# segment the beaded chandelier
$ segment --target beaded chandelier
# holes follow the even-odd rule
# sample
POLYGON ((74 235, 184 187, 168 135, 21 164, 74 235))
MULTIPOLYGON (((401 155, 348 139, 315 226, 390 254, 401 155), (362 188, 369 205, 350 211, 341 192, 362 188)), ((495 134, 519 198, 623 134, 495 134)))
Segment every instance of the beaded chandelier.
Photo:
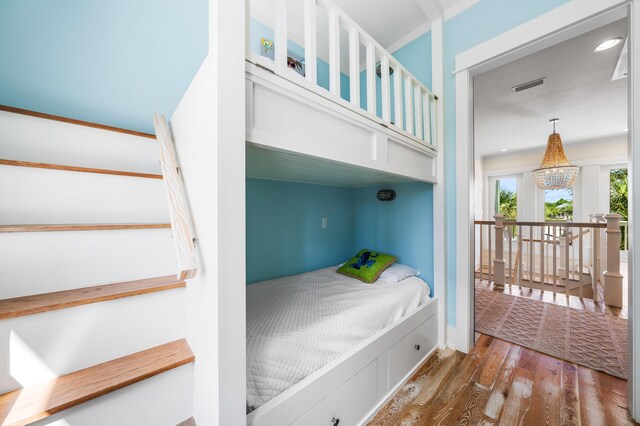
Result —
POLYGON ((555 124, 560 120, 556 118, 549 121, 553 124, 553 133, 549 136, 545 153, 541 164, 539 168, 533 171, 533 178, 536 186, 542 189, 564 189, 573 187, 579 172, 579 167, 570 164, 564 152, 560 135, 556 133, 555 124))

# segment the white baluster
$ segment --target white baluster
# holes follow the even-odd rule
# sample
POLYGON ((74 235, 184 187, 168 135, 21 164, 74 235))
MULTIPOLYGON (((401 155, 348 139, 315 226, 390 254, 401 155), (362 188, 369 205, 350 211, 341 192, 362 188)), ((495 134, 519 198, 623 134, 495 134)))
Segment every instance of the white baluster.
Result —
POLYGON ((569 253, 570 243, 570 228, 565 226, 565 240, 564 238, 565 244, 565 294, 567 297, 567 303, 568 301, 569 292, 570 286, 570 257, 569 253))
MULTIPOLYGON (((403 113, 402 90, 403 73, 400 66, 396 66, 394 69, 394 117, 395 125, 400 128, 404 128, 403 125, 403 113)), ((482 224, 480 228, 482 229, 482 224)))
POLYGON ((375 115, 376 113, 376 62, 375 47, 372 43, 368 43, 366 49, 366 74, 367 96, 367 111, 375 115))
POLYGON ((382 117, 386 122, 390 122, 390 85, 389 62, 389 56, 383 55, 380 60, 381 64, 381 90, 382 112, 382 117))
POLYGON ((492 235, 491 224, 489 224, 488 227, 488 272, 489 280, 492 280, 492 235))
POLYGON ((329 60, 330 72, 329 76, 330 80, 329 84, 330 88, 330 92, 340 97, 340 86, 341 82, 340 77, 341 73, 340 64, 340 19, 338 13, 333 9, 329 11, 329 60))
POLYGON ((405 130, 409 133, 413 133, 413 111, 412 88, 413 84, 411 78, 407 76, 404 80, 405 113, 405 130))
POLYGON ((518 285, 522 287, 522 281, 524 265, 524 259, 522 237, 522 227, 523 229, 522 225, 518 226, 518 248, 519 258, 517 261, 519 262, 518 267, 518 285))
POLYGON ((316 37, 317 33, 316 28, 316 0, 305 0, 304 5, 304 24, 305 58, 305 77, 307 80, 315 85, 317 84, 317 55, 316 51, 317 47, 316 37))
POLYGON ((360 106, 360 76, 359 53, 360 46, 359 41, 359 34, 355 28, 351 28, 349 31, 349 48, 350 92, 350 102, 356 106, 360 106))
POLYGON ((431 98, 430 94, 425 92, 422 97, 423 101, 423 105, 422 107, 423 113, 424 135, 423 139, 426 143, 431 144, 431 110, 430 112, 431 104, 431 98))
POLYGON ((545 280, 544 276, 545 268, 545 245, 544 247, 546 235, 545 234, 545 230, 544 226, 540 226, 540 261, 541 283, 541 287, 543 292, 544 290, 545 280))
POLYGON ((553 262, 553 273, 552 271, 553 279, 553 294, 555 295, 557 292, 557 246, 558 242, 557 233, 557 227, 553 226, 553 262))
POLYGON ((503 242, 504 242, 504 216, 500 214, 494 216, 495 222, 495 248, 494 271, 494 285, 497 290, 501 290, 504 288, 505 280, 505 266, 503 242))
POLYGON ((511 226, 507 226, 508 236, 508 247, 509 253, 508 258, 510 283, 513 285, 515 283, 514 278, 513 270, 512 257, 512 245, 513 225, 509 225, 511 226))
POLYGON ((423 140, 422 129, 422 117, 423 119, 422 111, 422 107, 423 103, 422 98, 422 91, 419 85, 416 84, 414 87, 414 99, 415 129, 414 135, 419 138, 423 140))
POLYGON ((534 250, 533 241, 534 237, 533 226, 529 226, 529 268, 529 272, 530 288, 534 288, 534 250))
POLYGON ((275 62, 278 67, 287 68, 288 46, 287 12, 287 0, 275 0, 275 8, 274 37, 275 51, 274 56, 275 62))
POLYGON ((483 260, 483 249, 484 245, 483 238, 483 229, 484 225, 480 223, 480 230, 479 234, 480 242, 480 257, 479 261, 480 265, 480 279, 482 282, 483 278, 483 267, 484 269, 483 260))
POLYGON ((578 271, 579 291, 579 297, 583 299, 583 287, 582 283, 583 269, 583 234, 582 230, 580 230, 579 239, 579 258, 578 265, 579 273, 578 271))

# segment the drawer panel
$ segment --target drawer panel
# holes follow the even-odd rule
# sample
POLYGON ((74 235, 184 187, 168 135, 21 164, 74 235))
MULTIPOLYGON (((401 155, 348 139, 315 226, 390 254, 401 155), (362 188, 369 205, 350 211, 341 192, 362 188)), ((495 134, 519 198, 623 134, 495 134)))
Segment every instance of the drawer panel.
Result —
POLYGON ((292 425, 299 426, 330 426, 335 424, 341 426, 349 426, 358 424, 376 404, 376 387, 377 361, 373 361, 359 372, 295 421, 292 425))
POLYGON ((428 319, 392 347, 389 351, 389 389, 393 388, 427 353, 437 345, 437 313, 428 319))

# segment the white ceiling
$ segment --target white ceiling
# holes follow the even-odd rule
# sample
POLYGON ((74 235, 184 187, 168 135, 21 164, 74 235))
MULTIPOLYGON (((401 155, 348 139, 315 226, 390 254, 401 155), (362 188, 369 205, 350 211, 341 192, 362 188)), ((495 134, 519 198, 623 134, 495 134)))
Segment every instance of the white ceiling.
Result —
MULTIPOLYGON (((334 2, 371 36, 386 49, 393 51, 424 32, 428 29, 431 22, 445 15, 449 17, 465 8, 474 4, 479 0, 334 0, 334 2)), ((289 0, 287 14, 289 39, 301 46, 304 46, 303 0, 289 0)), ((250 0, 251 16, 269 26, 273 27, 273 20, 274 0, 250 0)), ((326 13, 318 8, 317 19, 317 29, 318 56, 326 61, 328 57, 328 22, 326 13)), ((348 43, 346 31, 342 31, 341 40, 341 67, 343 72, 348 72, 348 43)), ((364 60, 364 49, 361 49, 361 64, 364 60)))
POLYGON ((627 37, 627 20, 620 20, 477 76, 474 81, 474 113, 475 153, 476 157, 499 154, 505 148, 510 152, 544 146, 551 129, 548 120, 555 117, 561 118, 557 128, 564 142, 569 143, 598 139, 624 134, 627 127, 627 78, 612 81, 612 76, 624 43, 606 51, 594 53, 594 47, 605 40, 616 37, 627 37), (534 80, 546 76, 546 84, 515 94, 511 88, 516 85, 534 80))

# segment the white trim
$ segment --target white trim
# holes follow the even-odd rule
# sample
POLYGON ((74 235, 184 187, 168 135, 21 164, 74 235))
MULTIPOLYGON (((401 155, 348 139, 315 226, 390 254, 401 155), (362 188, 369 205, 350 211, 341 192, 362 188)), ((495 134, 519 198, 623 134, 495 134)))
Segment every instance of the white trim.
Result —
MULTIPOLYGON (((445 234, 446 226, 445 178, 444 169, 444 149, 436 158, 436 180, 440 183, 434 186, 434 241, 442 242, 442 246, 434 251, 434 293, 439 299, 438 312, 439 310, 438 327, 439 344, 444 345, 447 341, 446 326, 447 320, 446 297, 446 249, 447 239, 445 234)), ((432 31, 432 70, 433 92, 442 95, 444 87, 444 69, 443 20, 433 22, 432 31)), ((444 136, 444 113, 443 102, 436 102, 436 146, 442 147, 444 136)))
POLYGON ((469 349, 468 344, 466 341, 466 337, 463 332, 462 334, 460 329, 455 326, 451 325, 446 325, 447 333, 447 342, 446 346, 462 352, 468 353, 469 349))
POLYGON ((478 3, 481 0, 462 0, 450 7, 451 8, 446 9, 444 13, 444 17, 445 21, 450 19, 454 17, 469 8, 478 3))
POLYGON ((457 55, 455 60, 456 72, 473 67, 477 73, 485 71, 476 67, 489 61, 498 60, 496 64, 490 64, 494 67, 502 64, 533 53, 530 48, 535 41, 535 51, 541 50, 559 42, 559 40, 566 40, 601 26, 605 23, 622 18, 626 12, 622 9, 618 15, 602 16, 602 13, 625 3, 625 0, 595 0, 585 1, 573 0, 481 44, 457 55), (585 22, 585 26, 578 27, 574 25, 585 22), (598 18, 589 22, 590 18, 598 18), (508 59, 504 56, 509 53, 508 59))
POLYGON ((472 284, 474 279, 470 259, 474 259, 473 248, 469 236, 474 235, 473 223, 475 216, 473 209, 473 184, 474 174, 472 134, 473 104, 472 98, 473 90, 471 86, 472 82, 469 71, 465 69, 456 75, 456 194, 457 198, 456 211, 456 311, 456 327, 458 334, 456 348, 466 353, 473 345, 473 319, 474 293, 472 284))
POLYGON ((426 22, 386 47, 386 50, 393 53, 401 48, 417 39, 421 36, 425 34, 432 29, 432 23, 426 22))
POLYGON ((640 226, 636 226, 640 221, 640 209, 635 208, 635 202, 640 199, 640 156, 640 152, 638 148, 640 132, 640 41, 639 27, 640 23, 640 7, 636 7, 635 3, 630 3, 630 27, 629 46, 630 62, 629 83, 630 87, 629 106, 629 142, 631 198, 629 220, 629 250, 628 254, 629 262, 629 298, 628 302, 629 316, 629 353, 628 358, 630 363, 628 371, 630 372, 629 383, 629 405, 632 416, 636 420, 640 419, 640 367, 638 369, 640 353, 640 305, 638 288, 640 277, 636 272, 632 265, 640 266, 640 250, 636 250, 636 242, 640 242, 640 226))
MULTIPOLYGON (((457 215, 456 219, 457 241, 457 302, 456 335, 463 345, 473 341, 473 278, 470 272, 472 255, 471 240, 465 235, 473 235, 468 227, 473 221, 473 211, 469 208, 473 170, 469 165, 469 157, 473 151, 471 130, 473 125, 470 109, 473 103, 472 96, 473 75, 522 57, 585 32, 626 15, 625 0, 600 0, 594 1, 573 0, 568 3, 456 56, 456 137, 457 215)), ((633 368, 640 353, 640 327, 633 327, 640 317, 640 304, 634 302, 637 277, 630 275, 633 284, 629 285, 630 297, 629 305, 630 317, 634 319, 630 336, 630 370, 629 406, 635 419, 640 418, 640 370, 633 368)), ((631 83, 630 128, 630 141, 635 140, 634 124, 640 124, 640 87, 633 81, 640 81, 640 44, 636 47, 633 42, 634 33, 633 29, 640 21, 640 10, 632 7, 631 52, 632 64, 630 78, 631 83)), ((640 150, 633 150, 633 144, 629 144, 632 155, 632 170, 640 170, 640 150)), ((640 176, 632 173, 632 197, 640 196, 640 176)), ((640 240, 640 231, 632 226, 630 243, 640 240)), ((634 210, 629 218, 632 225, 640 216, 634 210)), ((633 253, 633 260, 640 262, 640 255, 633 253)))

